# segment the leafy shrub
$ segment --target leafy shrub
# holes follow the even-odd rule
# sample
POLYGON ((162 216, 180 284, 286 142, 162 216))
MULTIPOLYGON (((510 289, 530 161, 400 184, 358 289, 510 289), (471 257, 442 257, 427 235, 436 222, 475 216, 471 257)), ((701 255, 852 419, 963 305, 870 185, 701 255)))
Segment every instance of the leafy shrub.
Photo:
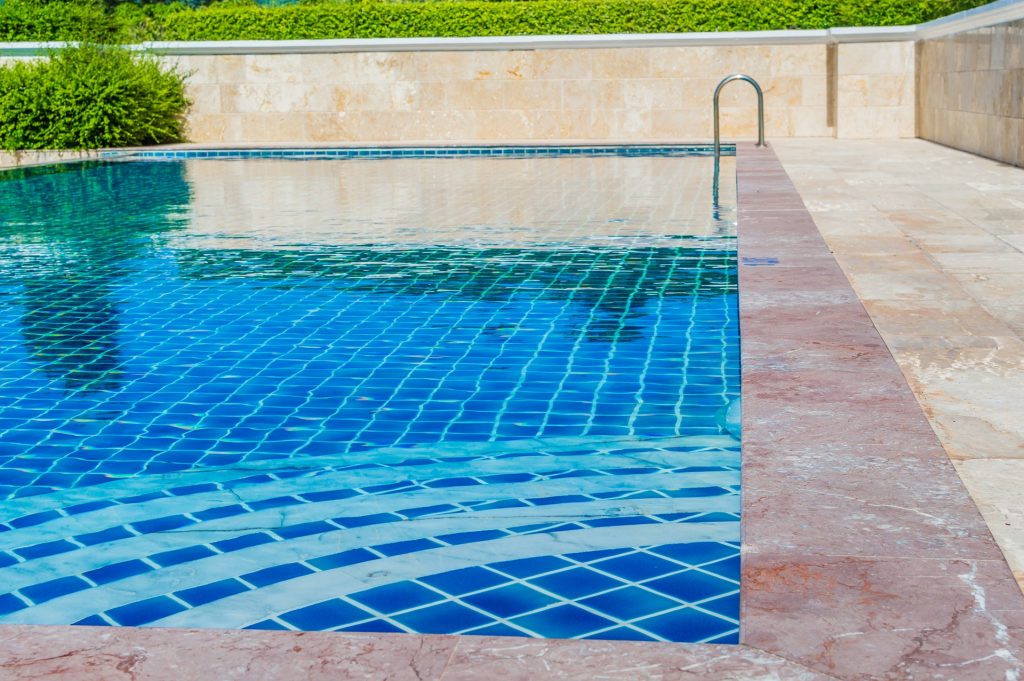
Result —
POLYGON ((682 33, 692 31, 760 31, 776 29, 824 29, 839 26, 890 26, 915 24, 983 4, 985 0, 525 0, 517 1, 483 0, 58 0, 0 0, 0 41, 67 40, 136 42, 142 40, 284 40, 330 38, 397 38, 629 33, 682 33))
POLYGON ((113 36, 113 27, 101 3, 87 0, 78 3, 71 0, 44 2, 37 0, 8 0, 0 5, 0 41, 49 41, 82 40, 103 41, 113 36))
POLYGON ((183 115, 188 105, 184 92, 184 75, 162 66, 154 58, 117 48, 83 46, 60 50, 45 60, 16 63, 0 69, 0 147, 7 149, 78 149, 142 145, 182 141, 184 134, 183 115))
POLYGON ((483 36, 550 34, 631 33, 829 28, 835 26, 896 25, 918 23, 984 4, 984 0, 433 0, 407 2, 399 0, 97 0, 8 0, 0 5, 0 40, 143 40, 220 40, 483 36))
POLYGON ((162 39, 179 40, 305 39, 523 35, 540 34, 643 33, 785 29, 817 29, 838 26, 915 24, 981 4, 981 0, 764 0, 530 0, 518 2, 496 2, 484 0, 443 0, 431 2, 322 1, 275 7, 214 5, 194 10, 184 9, 164 14, 156 30, 162 39))

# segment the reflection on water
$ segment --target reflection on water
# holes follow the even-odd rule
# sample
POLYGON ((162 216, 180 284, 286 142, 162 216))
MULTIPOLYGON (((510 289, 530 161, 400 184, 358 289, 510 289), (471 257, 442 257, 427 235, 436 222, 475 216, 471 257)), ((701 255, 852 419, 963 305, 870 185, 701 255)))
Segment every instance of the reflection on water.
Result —
POLYGON ((589 326, 580 329, 589 340, 627 340, 644 329, 630 324, 628 320, 648 314, 648 306, 667 297, 728 294, 736 289, 734 264, 713 251, 732 245, 723 240, 701 240, 699 248, 634 245, 630 247, 491 247, 348 248, 335 246, 279 251, 263 251, 252 249, 181 250, 176 259, 182 276, 199 279, 243 278, 294 287, 321 286, 329 282, 334 290, 373 293, 380 296, 434 295, 468 304, 488 303, 509 305, 529 291, 529 296, 560 300, 570 297, 579 314, 596 317, 589 326))
MULTIPOLYGON (((335 161, 269 162, 205 161, 188 163, 187 172, 193 188, 189 233, 206 241, 222 238, 236 240, 232 247, 258 246, 272 240, 277 246, 399 244, 407 245, 558 244, 609 246, 624 238, 647 235, 653 238, 732 236, 735 200, 723 201, 716 218, 711 203, 713 159, 700 157, 585 158, 562 157, 507 160, 471 158, 339 162, 335 161)), ((722 197, 735 195, 734 158, 725 158, 723 163, 722 197)))
POLYGON ((117 383, 117 371, 120 361, 116 338, 119 328, 116 308, 110 301, 110 292, 103 282, 69 278, 61 283, 27 281, 24 286, 22 329, 29 352, 40 363, 42 371, 51 378, 64 381, 67 388, 85 390, 105 390, 114 388, 117 383))
POLYGON ((386 446, 563 436, 662 436, 720 434, 716 413, 739 393, 735 263, 731 220, 714 218, 708 197, 707 159, 653 158, 413 160, 373 162, 216 161, 82 164, 0 177, 0 426, 0 493, 18 495, 98 483, 120 476, 291 456, 335 454, 386 446))
POLYGON ((22 312, 20 329, 28 352, 46 375, 74 390, 108 390, 118 385, 121 360, 117 337, 120 327, 113 289, 118 277, 122 275, 124 262, 141 254, 149 242, 148 237, 179 224, 175 218, 189 203, 189 189, 180 165, 153 166, 146 180, 152 187, 141 193, 131 165, 89 163, 41 168, 6 173, 0 184, 0 205, 2 230, 0 273, 4 286, 17 286, 22 312))

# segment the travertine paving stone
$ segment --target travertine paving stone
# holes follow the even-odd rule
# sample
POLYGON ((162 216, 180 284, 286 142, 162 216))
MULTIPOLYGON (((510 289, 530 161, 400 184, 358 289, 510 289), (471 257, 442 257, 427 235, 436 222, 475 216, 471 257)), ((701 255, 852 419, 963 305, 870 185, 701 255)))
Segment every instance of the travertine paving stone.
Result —
MULTIPOLYGON (((956 466, 962 477, 975 494, 982 512, 994 527, 1019 527, 1024 525, 1024 507, 1019 489, 1006 484, 1007 480, 1024 480, 1024 461, 1016 460, 974 460, 957 462, 956 466)), ((1003 547, 1007 554, 1018 555, 1024 552, 1024 537, 1021 533, 1005 532, 1001 538, 1003 547)), ((1015 568, 1015 576, 1020 583, 1024 583, 1024 572, 1018 564, 1015 568)))

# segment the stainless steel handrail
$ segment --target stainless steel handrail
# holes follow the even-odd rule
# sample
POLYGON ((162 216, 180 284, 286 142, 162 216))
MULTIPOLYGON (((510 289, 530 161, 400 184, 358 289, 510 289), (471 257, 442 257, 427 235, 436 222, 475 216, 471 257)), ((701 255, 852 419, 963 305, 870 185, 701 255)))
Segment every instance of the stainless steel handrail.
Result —
POLYGON ((758 137, 757 146, 765 147, 764 122, 764 98, 762 89, 755 79, 748 75, 742 74, 732 74, 721 80, 714 91, 713 102, 714 148, 714 169, 713 198, 716 208, 718 203, 719 168, 721 152, 720 133, 720 109, 719 98, 722 90, 726 84, 738 80, 750 83, 756 91, 758 102, 758 137))

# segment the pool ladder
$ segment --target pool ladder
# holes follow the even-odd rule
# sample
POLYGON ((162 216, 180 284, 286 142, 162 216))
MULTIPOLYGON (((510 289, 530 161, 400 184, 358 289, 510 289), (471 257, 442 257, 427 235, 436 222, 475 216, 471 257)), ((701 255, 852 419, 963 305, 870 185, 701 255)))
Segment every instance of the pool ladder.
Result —
POLYGON ((721 147, 720 138, 720 107, 719 98, 724 86, 733 81, 744 81, 750 83, 756 91, 758 104, 758 137, 757 146, 761 147, 765 146, 764 123, 764 98, 762 89, 755 79, 748 75, 742 74, 733 74, 722 79, 715 89, 713 99, 714 149, 714 165, 713 198, 716 209, 718 204, 721 147))

